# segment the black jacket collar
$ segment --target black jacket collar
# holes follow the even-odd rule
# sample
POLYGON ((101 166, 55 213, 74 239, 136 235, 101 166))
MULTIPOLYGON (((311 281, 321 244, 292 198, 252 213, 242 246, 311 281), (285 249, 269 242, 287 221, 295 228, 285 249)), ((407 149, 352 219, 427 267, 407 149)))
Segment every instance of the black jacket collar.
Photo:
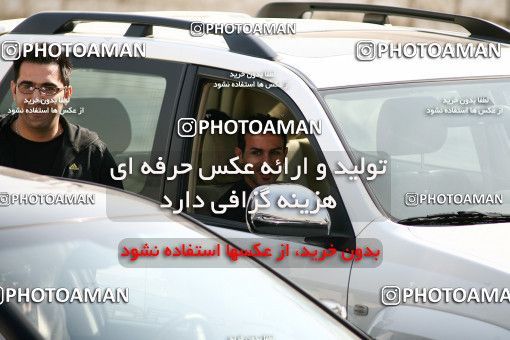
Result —
MULTIPOLYGON (((88 147, 99 139, 99 137, 96 133, 91 131, 87 129, 74 124, 70 123, 61 115, 59 120, 62 126, 64 131, 64 135, 66 143, 70 147, 77 153, 88 147)), ((0 140, 4 140, 6 137, 5 129, 10 128, 11 124, 18 118, 18 114, 14 115, 9 115, 4 118, 0 120, 0 140)))

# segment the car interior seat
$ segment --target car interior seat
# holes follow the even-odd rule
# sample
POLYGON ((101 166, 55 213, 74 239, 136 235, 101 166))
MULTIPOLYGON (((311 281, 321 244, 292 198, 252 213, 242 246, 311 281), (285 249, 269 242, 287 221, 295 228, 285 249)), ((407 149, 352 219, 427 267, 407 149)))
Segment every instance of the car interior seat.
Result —
MULTIPOLYGON (((211 175, 211 170, 213 166, 224 166, 230 164, 229 160, 235 156, 235 148, 237 145, 237 139, 236 135, 220 134, 212 134, 208 131, 203 137, 203 142, 199 162, 199 166, 202 170, 203 174, 207 176, 211 175)), ((217 201, 228 189, 232 184, 240 179, 240 175, 222 174, 224 175, 215 175, 213 179, 209 181, 203 181, 197 177, 196 193, 206 202, 217 201)), ((208 110, 206 114, 206 119, 213 121, 231 119, 226 113, 218 110, 208 110)), ((229 170, 233 167, 228 166, 229 170)))
MULTIPOLYGON (((313 191, 319 191, 321 196, 329 194, 329 184, 325 181, 316 181, 318 175, 317 168, 319 161, 318 157, 309 140, 305 135, 301 134, 288 136, 287 148, 288 150, 287 157, 289 174, 282 173, 277 180, 280 182, 291 183, 303 185, 313 191), (305 156, 307 160, 307 169, 308 175, 303 175, 304 160, 305 156), (290 179, 297 176, 298 166, 301 166, 301 176, 294 180, 290 179)), ((286 123, 292 120, 298 123, 290 110, 282 103, 277 103, 268 113, 269 115, 280 119, 286 123)))
MULTIPOLYGON (((417 216, 416 210, 421 207, 405 207, 404 202, 405 193, 443 193, 458 192, 460 187, 465 189, 470 187, 469 179, 462 172, 430 165, 425 163, 426 155, 441 149, 447 139, 448 127, 440 117, 431 117, 425 114, 427 107, 438 106, 438 101, 433 97, 404 97, 389 99, 382 103, 378 119, 376 136, 377 150, 388 155, 391 171, 373 181, 374 186, 381 186, 376 192, 382 193, 379 199, 385 200, 384 206, 391 202, 391 215, 402 217, 417 216), (404 155, 420 155, 421 164, 414 164, 414 168, 410 168, 403 162, 392 159, 394 157, 404 155)), ((427 211, 431 211, 432 207, 427 207, 427 211)))

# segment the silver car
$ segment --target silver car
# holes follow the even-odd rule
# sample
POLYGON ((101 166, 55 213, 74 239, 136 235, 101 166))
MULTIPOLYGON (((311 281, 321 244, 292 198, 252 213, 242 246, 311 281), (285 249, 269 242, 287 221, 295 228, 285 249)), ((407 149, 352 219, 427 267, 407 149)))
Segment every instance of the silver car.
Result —
POLYGON ((252 258, 240 258, 235 262, 218 258, 217 262, 196 266, 198 258, 184 259, 180 266, 168 261, 167 267, 156 267, 147 262, 143 265, 130 267, 132 256, 123 259, 121 243, 124 239, 159 240, 215 241, 221 247, 235 247, 208 230, 200 223, 186 216, 175 216, 149 200, 119 191, 77 182, 61 180, 6 168, 0 167, 0 288, 0 339, 198 339, 344 339, 364 338, 363 334, 306 294, 252 258), (83 295, 75 295, 76 291, 87 292, 99 292, 93 303, 85 301, 83 295), (107 291, 126 292, 117 300, 114 295, 108 298, 107 291))

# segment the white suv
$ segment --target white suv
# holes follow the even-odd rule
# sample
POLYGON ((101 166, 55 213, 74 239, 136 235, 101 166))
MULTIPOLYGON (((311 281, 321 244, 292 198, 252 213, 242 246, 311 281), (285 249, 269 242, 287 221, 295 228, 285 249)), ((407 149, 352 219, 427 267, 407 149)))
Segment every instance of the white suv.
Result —
MULTIPOLYGON (((262 215, 248 215, 248 223, 238 223, 190 206, 182 210, 228 238, 256 238, 277 243, 284 240, 321 249, 330 245, 345 251, 372 239, 383 251, 377 265, 368 266, 354 260, 347 266, 294 265, 278 270, 370 335, 379 338, 502 338, 510 336, 509 304, 510 254, 505 244, 510 237, 510 146, 510 30, 473 17, 381 6, 326 3, 278 3, 266 5, 256 18, 244 14, 195 12, 108 13, 48 12, 31 16, 0 38, 0 42, 111 43, 145 43, 145 58, 75 58, 71 83, 75 91, 70 106, 85 109, 82 115, 68 114, 69 120, 98 132, 119 164, 164 163, 165 173, 146 175, 134 170, 124 181, 125 189, 159 201, 179 202, 189 194, 215 203, 240 176, 235 174, 220 175, 206 181, 196 169, 229 164, 236 142, 235 135, 220 135, 207 132, 185 137, 182 122, 239 120, 262 111, 286 121, 321 121, 321 134, 291 134, 287 143, 289 168, 293 171, 307 159, 307 175, 281 174, 280 181, 292 184, 268 186, 273 192, 309 194, 318 191, 320 198, 333 197, 337 206, 306 220, 270 209, 262 215), (387 18, 394 15, 447 22, 464 26, 464 33, 391 26, 387 18), (254 35, 221 33, 221 23, 251 25, 287 25, 292 34, 254 35), (302 19, 303 13, 317 10, 361 12, 365 14, 363 23, 302 19), (204 27, 207 22, 220 34, 197 34, 191 27, 204 27), (193 170, 168 180, 183 163, 191 164, 193 170)), ((0 113, 7 113, 13 104, 8 90, 11 62, 0 62, 0 113)))

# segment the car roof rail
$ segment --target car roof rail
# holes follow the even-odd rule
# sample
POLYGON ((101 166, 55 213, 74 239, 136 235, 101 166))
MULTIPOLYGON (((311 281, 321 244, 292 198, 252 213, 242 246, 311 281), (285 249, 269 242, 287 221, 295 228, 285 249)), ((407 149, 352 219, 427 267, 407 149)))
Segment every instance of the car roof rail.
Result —
MULTIPOLYGON (((43 12, 32 15, 23 21, 10 32, 12 34, 23 34, 46 35, 68 33, 73 31, 77 23, 82 22, 91 22, 95 21, 127 23, 131 24, 124 36, 131 37, 144 37, 152 35, 153 26, 157 26, 187 30, 191 31, 191 21, 171 18, 123 13, 85 12, 79 12, 63 11, 61 12, 43 12)), ((266 44, 260 39, 253 35, 239 34, 225 34, 222 35, 231 52, 264 59, 275 60, 277 54, 266 44)))
POLYGON ((363 22, 383 25, 389 23, 388 16, 391 15, 445 22, 459 25, 469 31, 471 38, 497 41, 505 43, 510 43, 510 30, 504 27, 483 19, 473 17, 415 9, 376 5, 366 4, 342 3, 299 2, 298 2, 276 2, 267 4, 261 8, 257 14, 257 17, 273 18, 301 18, 305 12, 316 11, 335 11, 358 12, 365 13, 363 22))

